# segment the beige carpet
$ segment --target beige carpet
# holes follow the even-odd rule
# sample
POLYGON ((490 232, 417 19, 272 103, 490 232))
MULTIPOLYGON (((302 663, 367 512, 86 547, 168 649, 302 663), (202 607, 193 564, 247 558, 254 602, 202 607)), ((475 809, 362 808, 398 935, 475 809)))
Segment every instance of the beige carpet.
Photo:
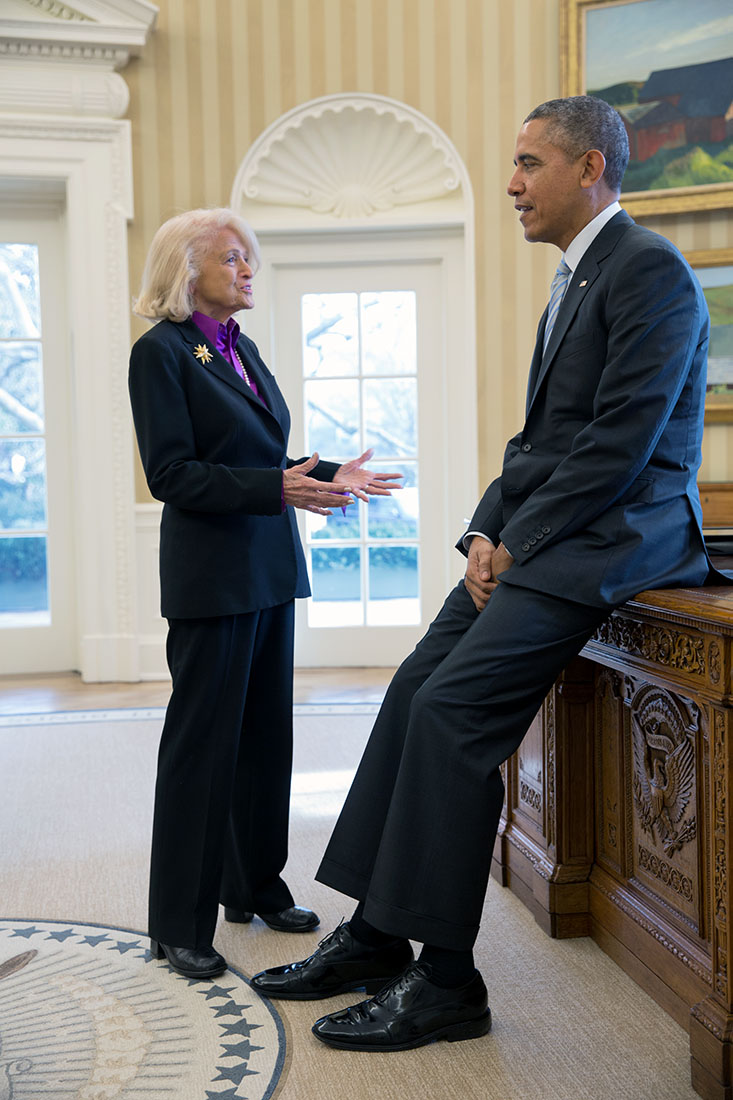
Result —
POLYGON ((235 971, 220 978, 209 998, 202 982, 193 987, 147 957, 144 932, 148 849, 159 711, 82 712, 72 724, 62 715, 3 719, 0 728, 0 1095, 3 1100, 185 1100, 282 1098, 286 1100, 597 1100, 690 1100, 688 1036, 589 940, 552 941, 543 934, 519 901, 491 882, 476 958, 489 987, 494 1026, 490 1035, 477 1041, 433 1046, 399 1054, 374 1055, 334 1051, 317 1042, 308 1030, 316 1016, 354 1001, 353 994, 325 1002, 260 1005, 244 979, 261 968, 304 957, 352 907, 352 902, 313 882, 313 874, 372 720, 347 705, 329 708, 300 707, 296 722, 296 767, 288 879, 298 901, 318 909, 322 930, 301 936, 276 935, 257 920, 244 928, 220 922, 216 943, 235 971), (92 970, 74 974, 75 1005, 84 1004, 94 1032, 107 1035, 107 1062, 78 1085, 64 1063, 31 1092, 30 1041, 43 1026, 47 1050, 53 1052, 54 1018, 59 1040, 69 1014, 53 1017, 49 981, 36 977, 30 1002, 26 980, 41 963, 55 973, 63 965, 65 943, 87 951, 83 964, 89 969, 103 957, 126 969, 126 977, 92 996, 92 970), (201 1049, 205 1064, 184 1084, 157 1068, 158 1084, 131 1080, 128 1061, 110 1043, 101 1018, 116 1019, 109 997, 122 988, 135 1028, 143 1018, 156 1043, 174 994, 184 1006, 193 1048, 201 1049), (246 1027, 263 1052, 246 1053, 246 1027), (130 988, 148 982, 141 1005, 130 988), (117 1064, 127 1066, 125 1079, 113 1075, 117 1064))

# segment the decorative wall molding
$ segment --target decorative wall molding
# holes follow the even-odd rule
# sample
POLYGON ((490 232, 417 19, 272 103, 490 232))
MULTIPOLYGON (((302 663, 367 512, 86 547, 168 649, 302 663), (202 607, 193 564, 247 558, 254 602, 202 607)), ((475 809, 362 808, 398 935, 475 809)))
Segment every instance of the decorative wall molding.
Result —
MULTIPOLYGON (((355 93, 322 97, 302 105, 282 116, 254 142, 243 162, 232 189, 232 205, 239 210, 265 206, 275 219, 277 208, 290 208, 286 217, 291 219, 294 208, 333 222, 382 222, 397 213, 404 220, 408 209, 440 208, 453 198, 450 210, 465 203, 467 178, 462 161, 448 137, 427 117, 406 105, 382 96, 355 93)), ((254 219, 261 225, 262 213, 259 209, 254 219)))
POLYGON ((100 59, 114 55, 126 63, 129 58, 140 54, 156 21, 158 8, 147 0, 76 0, 72 3, 65 3, 60 0, 4 0, 0 40, 7 45, 8 51, 18 54, 46 52, 53 48, 70 51, 76 56, 100 59))
POLYGON ((0 42, 0 106, 2 110, 15 113, 118 118, 125 114, 129 101, 129 92, 125 80, 115 71, 101 71, 97 69, 79 70, 71 66, 62 68, 31 61, 12 64, 2 64, 3 50, 0 42))
POLYGON ((30 6, 46 13, 51 17, 71 20, 88 21, 89 17, 71 7, 60 0, 26 0, 30 6))
POLYGON ((116 70, 123 68, 131 57, 140 53, 156 20, 157 8, 144 0, 79 0, 75 6, 53 0, 5 0, 10 15, 0 23, 0 111, 28 114, 46 114, 120 118, 127 109, 129 98, 127 86, 116 70))

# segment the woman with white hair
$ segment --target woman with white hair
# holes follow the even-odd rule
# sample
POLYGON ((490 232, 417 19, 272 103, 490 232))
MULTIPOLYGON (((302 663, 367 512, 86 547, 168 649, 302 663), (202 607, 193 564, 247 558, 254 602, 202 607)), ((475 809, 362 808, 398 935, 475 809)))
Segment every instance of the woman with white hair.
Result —
POLYGON ((400 476, 366 470, 371 451, 341 466, 312 457, 295 461, 286 457, 290 418, 283 396, 252 341, 242 333, 232 315, 253 305, 252 279, 260 260, 257 239, 248 224, 230 209, 192 210, 166 221, 153 238, 134 312, 156 323, 132 348, 129 381, 133 415, 144 470, 152 495, 163 502, 160 547, 161 608, 169 623, 167 654, 173 685, 159 750, 152 846, 149 921, 152 953, 189 978, 210 978, 224 970, 227 962, 212 946, 220 901, 227 920, 247 924, 257 913, 274 931, 305 932, 318 926, 317 914, 296 904, 281 874, 286 861, 292 748, 293 599, 310 593, 294 507, 325 515, 369 494, 388 495, 400 476))

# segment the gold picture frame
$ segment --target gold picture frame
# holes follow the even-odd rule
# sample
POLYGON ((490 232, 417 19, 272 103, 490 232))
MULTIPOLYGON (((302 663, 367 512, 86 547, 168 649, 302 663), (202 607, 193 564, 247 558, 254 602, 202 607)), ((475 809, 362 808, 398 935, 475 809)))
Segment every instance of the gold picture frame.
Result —
MULTIPOLYGON (((702 146, 718 144, 718 139, 727 144, 725 117, 704 120, 685 116, 683 95, 662 96, 658 101, 631 104, 625 120, 631 136, 632 156, 627 174, 642 179, 655 171, 652 183, 665 176, 670 168, 669 178, 704 171, 724 175, 727 168, 721 153, 713 156, 702 146), (680 158, 676 159, 671 143, 680 148, 680 158), (694 157, 697 149, 704 160, 704 166, 694 157), (637 150, 645 155, 633 156, 637 150)), ((591 31, 601 27, 595 13, 605 13, 604 29, 620 30, 622 17, 636 16, 637 26, 647 19, 659 45, 664 36, 675 32, 675 26, 658 20, 660 0, 560 0, 561 87, 563 96, 605 91, 621 97, 628 88, 632 94, 642 95, 644 81, 623 75, 627 50, 618 57, 618 81, 610 86, 604 83, 599 72, 600 86, 590 73, 590 90, 588 85, 589 19, 597 20, 591 31), (618 9, 619 28, 613 28, 613 9, 618 9)), ((733 208, 733 181, 727 181, 622 191, 621 203, 632 216, 733 208)), ((719 74, 728 80, 728 55, 733 68, 733 45, 724 34, 720 39, 720 60, 702 63, 691 53, 689 66, 670 66, 667 70, 670 74, 704 64, 718 67, 706 70, 706 76, 719 74)), ((683 11, 676 0, 667 0, 670 17, 676 12, 687 21, 694 17, 695 6, 685 2, 683 11)), ((604 61, 609 71, 616 64, 613 55, 613 36, 604 41, 604 61)), ((719 0, 722 16, 730 13, 730 0, 719 0)), ((706 85, 719 92, 722 86, 707 78, 706 85)), ((657 91, 677 92, 671 75, 672 87, 661 90, 657 76, 657 91)), ((661 63, 647 73, 663 70, 661 63)), ((664 51, 657 48, 656 57, 664 57, 664 51)), ((634 39, 633 27, 629 26, 629 37, 634 39)))
POLYGON ((733 248, 724 248, 689 251, 685 252, 685 257, 697 274, 707 298, 713 325, 719 332, 711 337, 711 351, 717 350, 716 346, 724 352, 723 356, 712 355, 709 360, 708 391, 706 398, 705 423, 733 423, 733 388, 727 391, 715 391, 716 381, 722 368, 727 385, 733 386, 733 248), (728 383, 728 361, 732 364, 728 383), (705 292, 715 290, 714 296, 705 292), (730 329, 730 332, 721 332, 720 329, 730 329))

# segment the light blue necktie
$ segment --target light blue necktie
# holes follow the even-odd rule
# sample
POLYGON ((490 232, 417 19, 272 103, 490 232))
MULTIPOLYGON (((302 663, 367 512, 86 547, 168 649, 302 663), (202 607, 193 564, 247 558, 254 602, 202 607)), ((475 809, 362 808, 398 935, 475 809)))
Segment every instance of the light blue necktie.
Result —
POLYGON ((569 281, 572 274, 571 269, 562 259, 552 280, 544 337, 543 350, 544 355, 561 304, 569 281))

